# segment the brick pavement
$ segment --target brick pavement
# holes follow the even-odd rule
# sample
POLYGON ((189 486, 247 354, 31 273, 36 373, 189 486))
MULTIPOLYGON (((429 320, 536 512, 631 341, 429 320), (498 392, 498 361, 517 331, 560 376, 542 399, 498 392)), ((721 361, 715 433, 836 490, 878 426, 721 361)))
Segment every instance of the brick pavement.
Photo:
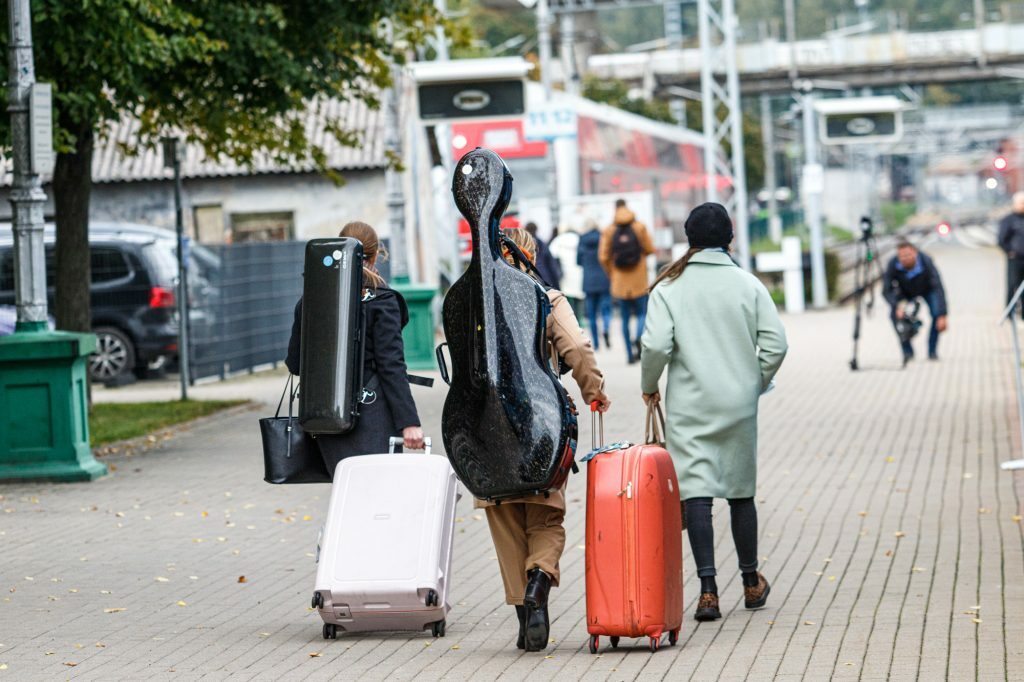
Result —
MULTIPOLYGON (((110 456, 114 474, 91 484, 0 485, 0 679, 363 679, 608 679, 736 680, 793 679, 995 680, 1024 679, 1024 555, 1021 486, 997 465, 1018 452, 1008 332, 995 326, 1002 289, 1002 263, 991 249, 935 248, 951 293, 951 331, 942 339, 940 364, 920 360, 899 372, 898 351, 884 315, 876 314, 865 330, 861 373, 848 372, 850 312, 844 309, 787 318, 791 350, 775 391, 762 401, 759 497, 763 570, 774 585, 766 610, 745 612, 724 503, 716 507, 717 553, 724 619, 712 624, 685 621, 680 646, 651 655, 641 640, 594 656, 587 653, 583 593, 583 476, 573 478, 569 491, 568 534, 561 587, 552 594, 552 647, 543 654, 523 654, 514 648, 514 611, 505 605, 485 521, 464 499, 459 511, 455 551, 453 607, 444 640, 424 634, 347 635, 325 643, 318 616, 307 608, 315 570, 312 554, 327 500, 327 486, 272 487, 262 483, 257 418, 266 408, 215 418, 186 429, 145 454, 110 456)), ((625 366, 618 352, 601 353, 615 403, 605 428, 609 438, 640 437, 642 409, 637 396, 637 370, 625 366)), ((437 437, 442 388, 416 390, 428 430, 437 437)), ((687 548, 686 613, 691 616, 697 589, 687 548)))

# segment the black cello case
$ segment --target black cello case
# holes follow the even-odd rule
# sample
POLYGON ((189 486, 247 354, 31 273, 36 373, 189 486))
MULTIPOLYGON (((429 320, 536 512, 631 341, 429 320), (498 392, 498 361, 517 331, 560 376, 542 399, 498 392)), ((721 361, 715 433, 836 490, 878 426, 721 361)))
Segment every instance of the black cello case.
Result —
POLYGON ((560 488, 574 464, 576 416, 568 395, 551 368, 546 337, 549 300, 538 282, 502 259, 499 222, 511 197, 512 177, 501 158, 490 150, 478 148, 464 156, 454 169, 453 192, 457 206, 470 224, 473 241, 472 261, 464 274, 452 285, 443 302, 442 313, 445 334, 452 361, 450 385, 442 416, 442 434, 448 458, 457 475, 475 497, 496 501, 519 498, 560 488))
POLYGON ((299 423, 305 431, 312 434, 342 434, 352 430, 357 422, 363 383, 364 318, 361 303, 363 292, 363 249, 360 241, 350 238, 340 237, 310 240, 305 250, 303 298, 301 328, 301 356, 299 402, 299 423))

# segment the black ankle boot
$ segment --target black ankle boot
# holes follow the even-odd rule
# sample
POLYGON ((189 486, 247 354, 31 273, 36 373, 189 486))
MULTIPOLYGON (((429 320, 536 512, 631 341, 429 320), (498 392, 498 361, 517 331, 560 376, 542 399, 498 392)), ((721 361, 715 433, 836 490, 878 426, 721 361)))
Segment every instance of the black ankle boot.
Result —
POLYGON ((525 623, 525 651, 541 651, 547 647, 550 629, 547 605, 551 582, 551 577, 541 569, 535 568, 527 572, 529 579, 524 596, 524 605, 526 610, 525 623))
POLYGON ((516 645, 518 649, 525 649, 526 616, 526 607, 521 605, 516 605, 515 607, 518 619, 519 627, 516 645))

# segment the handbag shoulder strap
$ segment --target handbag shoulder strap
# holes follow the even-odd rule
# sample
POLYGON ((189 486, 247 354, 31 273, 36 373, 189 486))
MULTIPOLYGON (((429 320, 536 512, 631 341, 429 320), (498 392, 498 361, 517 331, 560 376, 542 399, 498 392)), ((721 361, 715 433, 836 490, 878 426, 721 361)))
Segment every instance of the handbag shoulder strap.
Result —
POLYGON ((285 395, 289 396, 288 416, 289 420, 293 415, 293 403, 295 398, 298 393, 299 385, 293 385, 294 375, 289 373, 276 410, 275 411, 275 418, 279 418, 281 409, 285 395))

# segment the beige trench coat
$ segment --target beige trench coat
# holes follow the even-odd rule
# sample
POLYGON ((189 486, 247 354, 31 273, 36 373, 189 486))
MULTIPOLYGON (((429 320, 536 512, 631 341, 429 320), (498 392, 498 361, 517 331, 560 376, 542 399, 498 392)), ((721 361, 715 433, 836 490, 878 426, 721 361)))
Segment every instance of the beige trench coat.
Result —
POLYGON ((655 250, 653 242, 645 225, 635 220, 635 214, 626 207, 621 207, 616 210, 615 223, 602 230, 599 246, 599 259, 610 280, 611 296, 616 299, 633 300, 647 295, 649 285, 646 256, 652 254, 655 250), (643 255, 638 263, 630 268, 619 268, 614 265, 612 242, 617 225, 631 223, 638 240, 643 255))
MULTIPOLYGON (((595 359, 592 345, 579 325, 571 306, 563 294, 559 291, 552 289, 547 292, 551 308, 547 321, 547 337, 549 344, 571 369, 573 378, 579 386, 582 396, 588 405, 602 395, 604 379, 595 359)), ((562 490, 550 492, 546 498, 543 494, 514 499, 509 502, 540 504, 565 510, 564 485, 562 490)), ((475 499, 474 508, 485 508, 495 503, 475 499)))

